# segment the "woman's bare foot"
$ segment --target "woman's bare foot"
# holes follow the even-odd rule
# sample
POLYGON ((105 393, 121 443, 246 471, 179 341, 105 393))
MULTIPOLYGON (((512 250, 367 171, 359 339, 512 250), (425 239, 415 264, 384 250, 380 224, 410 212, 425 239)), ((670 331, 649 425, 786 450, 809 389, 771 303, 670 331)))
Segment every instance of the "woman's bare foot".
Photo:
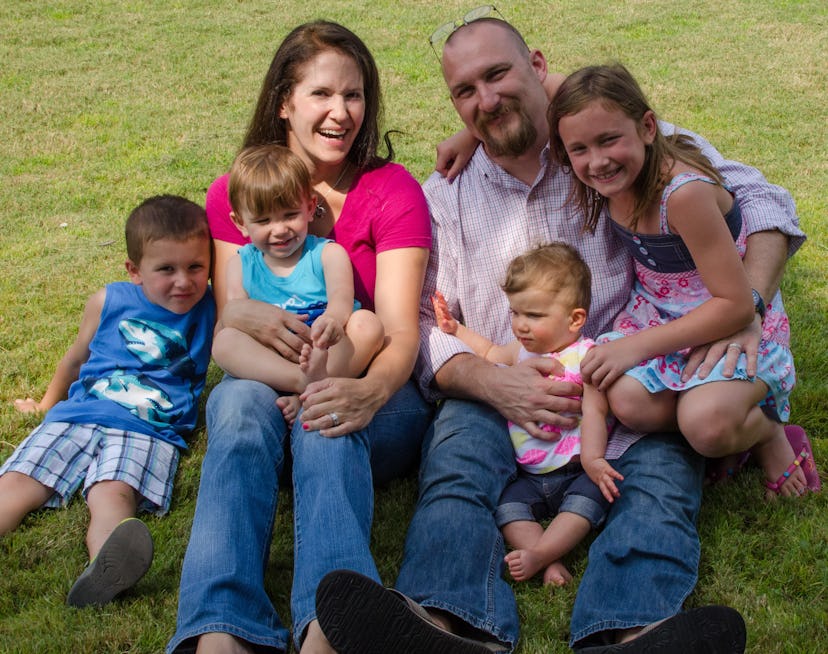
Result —
MULTIPOLYGON (((770 439, 755 446, 752 451, 763 470, 767 481, 773 483, 778 481, 783 474, 799 454, 794 452, 786 436, 782 425, 776 425, 774 436, 770 439)), ((778 495, 789 497, 801 495, 807 487, 807 482, 804 472, 797 466, 787 479, 778 487, 778 493, 769 488, 765 493, 766 499, 772 500, 778 495)))
POLYGON ((543 574, 543 581, 544 585, 563 586, 572 581, 572 576, 568 569, 563 565, 561 561, 555 561, 546 567, 543 574))
POLYGON ((315 620, 309 623, 306 634, 301 646, 300 654, 337 654, 331 646, 321 629, 317 620, 315 620))
POLYGON ((306 376, 308 383, 322 380, 328 377, 327 366, 328 354, 328 350, 315 347, 308 344, 304 344, 301 351, 299 365, 300 369, 306 376))
POLYGON ((288 426, 292 427, 301 407, 301 402, 298 395, 284 395, 277 398, 276 403, 277 407, 281 410, 284 419, 288 426))
POLYGON ((227 633, 216 632, 202 634, 198 640, 196 654, 253 654, 253 650, 244 642, 227 633))

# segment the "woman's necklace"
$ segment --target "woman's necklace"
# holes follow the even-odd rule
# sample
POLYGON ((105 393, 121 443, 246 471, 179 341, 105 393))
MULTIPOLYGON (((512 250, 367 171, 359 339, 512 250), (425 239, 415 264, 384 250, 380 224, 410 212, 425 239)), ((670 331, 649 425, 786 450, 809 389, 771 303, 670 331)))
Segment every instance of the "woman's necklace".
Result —
POLYGON ((350 162, 346 162, 346 163, 333 185, 330 185, 328 190, 323 194, 317 204, 314 215, 315 218, 321 218, 326 214, 326 209, 324 205, 326 203, 328 195, 337 187, 344 177, 350 166, 350 162))

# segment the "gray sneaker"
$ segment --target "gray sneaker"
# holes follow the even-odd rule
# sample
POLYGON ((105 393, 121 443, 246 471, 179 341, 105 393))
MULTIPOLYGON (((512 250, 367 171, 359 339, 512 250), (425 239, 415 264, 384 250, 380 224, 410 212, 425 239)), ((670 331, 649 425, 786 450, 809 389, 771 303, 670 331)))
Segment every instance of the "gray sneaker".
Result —
POLYGON ((153 542, 147 526, 137 518, 129 518, 118 524, 103 545, 95 558, 87 567, 74 583, 67 597, 67 604, 77 608, 93 605, 99 606, 109 603, 116 595, 135 585, 150 568, 153 555, 153 542))

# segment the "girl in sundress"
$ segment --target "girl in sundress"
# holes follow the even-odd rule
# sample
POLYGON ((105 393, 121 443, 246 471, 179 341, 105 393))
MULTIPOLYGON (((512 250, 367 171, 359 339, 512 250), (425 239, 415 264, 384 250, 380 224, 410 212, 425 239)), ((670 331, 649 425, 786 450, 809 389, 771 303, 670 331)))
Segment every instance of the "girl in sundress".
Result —
POLYGON ((614 230, 635 259, 636 282, 628 305, 616 320, 613 332, 600 338, 581 366, 585 379, 607 394, 611 411, 626 426, 645 432, 680 430, 694 449, 708 457, 722 457, 750 449, 764 471, 768 495, 800 495, 808 489, 820 490, 808 436, 800 429, 784 430, 790 412, 789 397, 795 378, 789 342, 789 325, 778 291, 768 303, 750 285, 741 260, 745 250, 746 233, 738 203, 715 168, 691 141, 681 135, 665 136, 636 81, 622 65, 588 67, 571 74, 560 86, 549 108, 551 156, 560 165, 570 168, 576 178, 575 198, 588 216, 586 229, 594 229, 606 208, 614 230), (697 374, 682 380, 688 350, 738 333, 758 318, 763 326, 756 371, 737 341, 728 346, 728 356, 739 355, 734 376, 723 375, 724 357, 703 380, 697 374))

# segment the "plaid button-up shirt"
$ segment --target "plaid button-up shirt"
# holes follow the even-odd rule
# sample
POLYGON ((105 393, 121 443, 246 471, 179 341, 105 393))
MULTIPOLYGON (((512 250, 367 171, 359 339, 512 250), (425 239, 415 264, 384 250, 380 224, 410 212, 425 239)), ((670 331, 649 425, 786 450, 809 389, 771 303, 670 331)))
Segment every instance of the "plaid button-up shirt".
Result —
MULTIPOLYGON (((634 273, 631 258, 612 234, 608 218, 601 219, 594 235, 583 231, 584 217, 568 199, 572 189, 571 174, 547 163, 548 147, 541 154, 541 170, 531 186, 511 176, 489 159, 482 146, 478 148, 468 165, 451 185, 436 172, 423 186, 432 218, 433 245, 427 269, 420 313, 420 351, 416 371, 422 390, 431 398, 441 397, 432 384, 435 373, 453 356, 472 351, 458 339, 438 330, 430 298, 436 289, 442 292, 453 315, 471 329, 502 345, 512 340, 508 301, 500 287, 509 261, 533 246, 555 240, 567 242, 578 250, 592 271, 592 306, 583 334, 592 338, 611 328, 615 315, 625 306, 631 291, 634 273)), ((769 184, 756 169, 725 159, 704 140, 693 135, 710 159, 718 167, 737 197, 750 233, 777 229, 790 236, 789 254, 795 252, 804 240, 791 196, 780 187, 769 184)), ((608 447, 607 458, 615 458, 641 435, 617 429, 608 447)), ((672 125, 661 124, 662 131, 672 132, 672 125)))

